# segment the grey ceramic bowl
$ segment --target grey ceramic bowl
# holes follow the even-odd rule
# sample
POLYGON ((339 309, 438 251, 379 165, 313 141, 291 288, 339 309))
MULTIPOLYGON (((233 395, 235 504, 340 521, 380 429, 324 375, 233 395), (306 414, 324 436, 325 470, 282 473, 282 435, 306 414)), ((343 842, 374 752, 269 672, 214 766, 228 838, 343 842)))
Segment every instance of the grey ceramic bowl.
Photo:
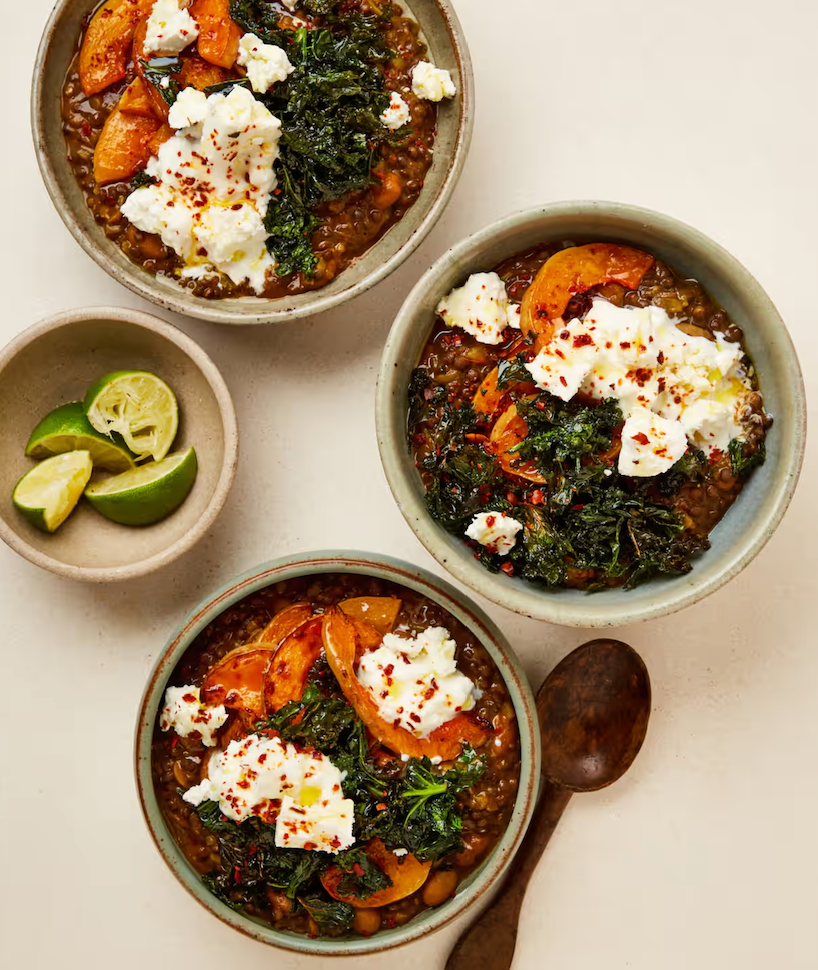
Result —
POLYGON ((56 208, 74 238, 105 271, 141 297, 186 316, 230 324, 251 324, 284 322, 322 312, 358 296, 388 276, 416 249, 441 215, 460 176, 470 144, 474 117, 474 80, 468 50, 460 24, 449 0, 409 0, 403 5, 419 23, 429 49, 430 60, 451 72, 458 89, 456 97, 439 105, 434 160, 417 203, 372 248, 323 289, 275 301, 250 298, 211 300, 200 298, 170 280, 154 277, 130 261, 94 220, 68 164, 61 120, 61 93, 69 65, 74 55, 83 19, 95 6, 93 0, 59 0, 50 16, 41 41, 34 72, 31 108, 35 150, 45 186, 56 208))
POLYGON ((146 823, 161 855, 187 891, 208 910, 230 926, 263 943, 313 955, 336 956, 378 952, 416 940, 441 927, 483 899, 497 885, 524 836, 536 802, 540 772, 540 735, 534 699, 523 671, 511 647, 493 622, 467 597, 427 571, 398 560, 367 553, 331 551, 281 559, 259 567, 228 583, 190 613, 168 642, 152 672, 141 703, 136 731, 135 762, 137 786, 146 823), (490 857, 459 886, 453 900, 421 914, 406 925, 385 930, 369 938, 310 939, 300 935, 273 929, 270 925, 231 910, 208 891, 176 845, 166 825, 155 795, 151 770, 151 744, 165 688, 179 660, 198 634, 225 610, 251 594, 283 580, 330 573, 348 573, 376 577, 414 590, 446 609, 479 639, 488 651, 504 679, 517 715, 521 744, 521 776, 515 807, 507 830, 490 857))
POLYGON ((758 553, 779 525, 793 495, 803 459, 806 431, 806 413, 803 383, 797 356, 782 319, 761 286, 735 258, 699 231, 666 215, 624 204, 587 201, 553 204, 514 214, 493 224, 451 249, 427 272, 407 298, 394 323, 383 354, 377 394, 376 411, 379 447, 387 479, 404 517, 429 552, 459 580, 495 602, 524 615, 564 625, 594 627, 619 625, 668 614, 705 598, 740 572, 758 553), (767 464, 755 472, 733 507, 711 535, 712 548, 696 561, 690 574, 656 579, 628 592, 618 589, 591 594, 569 589, 547 590, 502 574, 491 574, 477 562, 463 542, 445 532, 427 514, 421 481, 409 454, 406 438, 408 380, 434 323, 437 302, 472 273, 489 270, 504 259, 539 243, 562 239, 619 241, 641 247, 699 281, 745 332, 747 348, 756 365, 766 406, 777 420, 768 438, 767 464))
POLYGON ((165 566, 191 548, 209 530, 223 506, 233 481, 238 459, 238 436, 235 412, 228 389, 212 361, 196 343, 179 330, 154 316, 134 310, 99 307, 62 312, 27 329, 0 352, 0 413, 4 415, 5 432, 0 438, 0 536, 11 548, 35 564, 67 578, 91 582, 130 580, 165 566), (173 451, 195 446, 200 466, 192 492, 180 508, 164 521, 147 527, 131 528, 113 523, 99 515, 84 500, 54 535, 44 534, 29 524, 11 504, 14 483, 35 464, 23 454, 31 431, 42 417, 61 404, 82 399, 91 382, 117 369, 143 369, 156 373, 168 382, 178 397, 181 421, 173 451))

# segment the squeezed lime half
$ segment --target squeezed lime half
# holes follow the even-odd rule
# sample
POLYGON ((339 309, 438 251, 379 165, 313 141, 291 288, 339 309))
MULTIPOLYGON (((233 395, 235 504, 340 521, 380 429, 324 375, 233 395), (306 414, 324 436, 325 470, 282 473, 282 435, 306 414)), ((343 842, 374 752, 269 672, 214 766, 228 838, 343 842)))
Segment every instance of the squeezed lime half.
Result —
POLYGON ((54 533, 71 513, 80 499, 93 471, 93 465, 90 453, 86 449, 57 455, 38 464, 19 480, 12 495, 13 503, 32 525, 44 532, 54 533))
POLYGON ((134 456, 125 445, 121 437, 102 434, 93 427, 86 416, 82 402, 73 402, 58 407, 43 418, 31 434, 25 453, 29 457, 40 460, 72 451, 89 451, 94 466, 114 473, 124 472, 135 467, 134 456))
POLYGON ((169 456, 159 461, 150 463, 89 486, 85 491, 86 497, 96 510, 109 519, 125 525, 149 525, 164 519, 178 508, 187 497, 194 483, 198 468, 195 450, 191 448, 186 451, 169 456))
POLYGON ((151 457, 157 461, 163 459, 169 452, 177 433, 179 419, 177 399, 171 388, 160 378, 147 371, 116 371, 106 375, 90 387, 83 403, 88 420, 95 430, 106 435, 113 433, 121 435, 127 447, 141 460, 151 457))

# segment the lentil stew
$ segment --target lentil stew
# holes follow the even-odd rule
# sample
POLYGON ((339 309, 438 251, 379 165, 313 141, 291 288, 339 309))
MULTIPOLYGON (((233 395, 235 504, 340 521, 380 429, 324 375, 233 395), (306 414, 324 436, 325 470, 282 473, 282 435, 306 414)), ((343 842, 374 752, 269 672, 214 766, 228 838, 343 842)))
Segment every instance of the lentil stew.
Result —
POLYGON ((664 573, 683 574, 709 546, 708 535, 734 503, 753 469, 765 460, 765 439, 773 419, 765 412, 757 375, 744 347, 742 331, 700 285, 651 255, 614 243, 559 242, 540 245, 506 259, 489 274, 478 274, 444 300, 409 386, 408 439, 431 515, 444 529, 464 540, 485 567, 541 585, 593 591, 620 586, 629 588, 664 573), (679 366, 654 350, 654 334, 670 346, 679 366), (708 416, 681 429, 685 412, 708 416), (700 357, 717 363, 696 370, 700 357))
MULTIPOLYGON (((419 594, 392 583, 360 575, 328 574, 278 582, 226 610, 197 637, 175 669, 154 734, 152 760, 154 789, 172 837, 211 891, 229 906, 279 929, 312 936, 370 935, 406 923, 422 911, 445 904, 463 880, 487 859, 507 828, 515 803, 520 777, 520 744, 514 709, 503 679, 485 648, 451 614, 419 594), (395 633, 404 644, 442 626, 451 638, 458 674, 469 682, 475 706, 451 711, 451 718, 421 739, 395 723, 383 723, 344 678, 343 650, 348 647, 362 684, 365 660, 395 633), (303 848, 286 847, 287 831, 282 821, 289 802, 259 799, 252 770, 235 784, 238 795, 249 779, 251 808, 244 816, 232 794, 198 802, 190 794, 220 778, 214 763, 236 751, 250 764, 250 750, 286 746, 290 758, 307 758, 320 775, 343 769, 341 795, 354 801, 353 841, 328 850, 308 841, 303 848), (196 713, 192 721, 169 713, 173 696, 196 713)), ((439 685, 427 679, 426 697, 431 698, 439 685)))
MULTIPOLYGON (((416 22, 395 4, 361 0, 304 0, 295 14, 276 0, 197 0, 189 8, 201 27, 199 42, 166 57, 162 51, 143 54, 152 0, 109 0, 90 13, 65 80, 61 113, 69 162, 89 208, 108 239, 148 273, 173 280, 199 297, 212 300, 253 296, 272 300, 322 288, 374 245, 417 202, 433 158, 437 105, 413 91, 413 71, 427 53, 416 22), (270 149, 261 161, 275 176, 246 190, 237 173, 230 200, 204 178, 187 188, 183 176, 199 163, 180 161, 177 174, 159 167, 162 150, 175 136, 173 106, 189 89, 219 99, 252 97, 267 122, 281 123, 280 138, 272 127, 270 149), (256 37, 266 52, 277 47, 285 54, 281 79, 264 91, 256 90, 236 53, 241 35, 256 37), (89 81, 87 48, 98 41, 98 23, 107 16, 120 32, 117 48, 122 69, 89 81), (236 33, 232 53, 205 44, 205 26, 213 8, 221 9, 219 28, 236 33), (396 97, 406 118, 400 127, 387 126, 387 113, 396 97), (167 179, 172 191, 183 187, 171 213, 159 197, 167 179), (139 189, 152 191, 157 197, 134 202, 139 189), (199 207, 188 219, 185 194, 199 207), (181 211, 194 228, 178 220, 181 211)), ((225 159, 247 145, 223 143, 225 159)), ((181 131, 191 140, 196 124, 181 131)), ((224 140, 241 132, 224 131, 224 140)), ((113 57, 111 40, 104 56, 113 57)))

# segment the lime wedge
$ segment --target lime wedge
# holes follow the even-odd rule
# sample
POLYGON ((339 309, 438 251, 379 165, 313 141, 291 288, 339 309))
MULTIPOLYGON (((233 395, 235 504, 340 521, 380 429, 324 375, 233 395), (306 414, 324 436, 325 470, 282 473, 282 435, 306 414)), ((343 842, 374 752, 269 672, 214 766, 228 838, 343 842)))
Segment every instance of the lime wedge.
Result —
POLYGON ((164 519, 179 507, 190 492, 197 474, 197 457, 194 449, 190 448, 187 452, 178 453, 91 485, 85 492, 86 497, 96 510, 109 519, 125 525, 148 525, 164 519))
POLYGON ((178 408, 175 395, 164 381, 152 374, 141 371, 117 371, 103 377, 89 388, 84 401, 85 412, 91 425, 102 434, 119 433, 126 445, 140 460, 151 457, 158 461, 166 456, 172 445, 178 429, 178 408))
POLYGON ((55 455, 78 450, 88 451, 95 467, 118 473, 135 468, 134 457, 124 444, 120 436, 112 437, 99 433, 88 421, 82 402, 73 402, 57 408, 48 414, 36 427, 30 437, 25 452, 27 456, 39 460, 43 460, 55 455))
POLYGON ((12 498, 14 504, 30 523, 42 531, 52 533, 61 525, 73 510, 81 497, 93 471, 91 456, 88 451, 73 451, 50 458, 38 464, 19 480, 14 490, 12 498))

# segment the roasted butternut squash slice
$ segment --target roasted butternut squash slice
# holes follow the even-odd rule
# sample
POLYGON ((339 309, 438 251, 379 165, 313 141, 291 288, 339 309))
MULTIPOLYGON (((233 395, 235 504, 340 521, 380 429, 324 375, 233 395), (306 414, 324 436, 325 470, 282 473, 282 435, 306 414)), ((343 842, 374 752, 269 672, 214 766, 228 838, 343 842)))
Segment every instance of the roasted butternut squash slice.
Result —
POLYGON ((477 719, 467 714, 460 714, 431 733, 428 738, 418 738, 402 727, 396 727, 381 716, 371 692, 360 683, 355 672, 356 659, 363 651, 359 623, 335 607, 325 613, 323 628, 323 640, 329 664, 344 694, 375 739, 394 752, 412 757, 439 757, 445 761, 456 759, 460 755, 464 741, 477 748, 485 743, 492 732, 477 719))
POLYGON ((153 153, 152 149, 153 141, 163 124, 155 117, 123 112, 117 106, 109 116, 104 125, 95 149, 94 162, 94 171, 96 182, 101 185, 129 179, 138 171, 144 168, 153 153))
POLYGON ((228 70, 233 67, 238 55, 239 43, 244 31, 231 19, 229 11, 229 0, 195 0, 189 11, 199 27, 198 51, 202 58, 211 64, 228 70))
POLYGON ((175 134, 174 130, 166 123, 162 123, 156 133, 151 139, 149 145, 149 151, 151 156, 158 155, 159 148, 175 134))
POLYGON ((232 651, 209 670, 200 689, 200 695, 204 703, 215 705, 222 704, 227 707, 246 712, 259 721, 265 716, 264 685, 265 672, 272 662, 274 654, 270 649, 250 647, 236 651, 232 651))
POLYGON ((194 87, 199 90, 203 90, 207 87, 224 82, 229 79, 229 72, 223 68, 207 62, 198 54, 187 54, 182 57, 182 67, 179 77, 180 87, 194 87))
POLYGON ((524 295, 521 313, 521 328, 525 334, 552 333, 573 296, 605 283, 617 282, 631 289, 636 288, 655 261, 654 257, 631 247, 606 243, 592 243, 587 245, 562 250, 547 260, 524 295))
POLYGON ((398 857, 388 850, 380 839, 376 838, 367 843, 366 852, 371 861, 381 869, 391 879, 392 885, 375 893, 367 899, 341 895, 338 891, 338 885, 344 877, 344 872, 337 867, 329 867, 320 878, 326 891, 335 898, 354 907, 363 909, 384 906, 404 898, 417 891, 425 883, 431 868, 432 862, 421 862, 411 854, 398 857))
POLYGON ((392 631, 402 606, 402 601, 395 597, 368 597, 364 596, 345 600, 339 603, 339 608, 349 616, 366 623, 383 635, 392 631))
POLYGON ((322 636, 323 616, 322 616, 301 625, 288 636, 275 653, 271 662, 264 675, 264 694, 267 713, 273 713, 291 701, 300 700, 306 686, 309 671, 325 650, 322 636))
POLYGON ((313 610, 309 603, 296 603, 285 608, 275 615, 256 639, 257 643, 267 643, 277 647, 299 627, 310 619, 313 615, 313 610))
POLYGON ((140 77, 136 77, 123 94, 117 106, 118 110, 125 113, 156 119, 156 115, 146 82, 140 77))
POLYGON ((129 54, 135 31, 139 23, 149 16, 155 0, 109 0, 95 14, 85 34, 80 54, 79 67, 80 82, 85 94, 91 96, 100 92, 125 77, 129 54))
POLYGON ((533 461, 523 461, 514 453, 509 450, 521 443, 528 434, 528 424, 518 413, 516 405, 510 405, 498 419, 491 432, 486 449, 496 455, 504 471, 538 484, 545 484, 547 480, 538 470, 533 461))

